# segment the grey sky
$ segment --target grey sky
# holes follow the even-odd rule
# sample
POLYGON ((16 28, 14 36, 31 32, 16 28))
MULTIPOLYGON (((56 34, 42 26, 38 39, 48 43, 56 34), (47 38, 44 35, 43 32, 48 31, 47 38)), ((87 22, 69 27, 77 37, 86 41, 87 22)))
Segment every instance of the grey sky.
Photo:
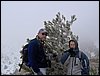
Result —
POLYGON ((69 21, 71 15, 76 15, 77 19, 73 24, 71 29, 74 33, 75 34, 79 36, 79 41, 86 40, 84 41, 92 40, 97 46, 98 48, 99 44, 99 1, 46 1, 26 1, 2 1, 1 4, 1 43, 2 47, 7 47, 9 48, 5 50, 9 50, 11 49, 16 51, 17 52, 25 42, 26 38, 30 38, 35 37, 36 34, 41 27, 44 27, 43 22, 44 21, 53 20, 51 19, 56 17, 54 16, 59 12, 65 16, 69 21))

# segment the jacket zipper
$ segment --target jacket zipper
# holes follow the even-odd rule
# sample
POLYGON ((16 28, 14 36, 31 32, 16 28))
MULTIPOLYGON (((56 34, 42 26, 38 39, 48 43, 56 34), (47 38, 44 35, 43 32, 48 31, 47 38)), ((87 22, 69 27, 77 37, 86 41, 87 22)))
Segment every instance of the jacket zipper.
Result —
POLYGON ((72 63, 71 74, 72 76, 73 65, 73 61, 74 57, 72 57, 72 63))

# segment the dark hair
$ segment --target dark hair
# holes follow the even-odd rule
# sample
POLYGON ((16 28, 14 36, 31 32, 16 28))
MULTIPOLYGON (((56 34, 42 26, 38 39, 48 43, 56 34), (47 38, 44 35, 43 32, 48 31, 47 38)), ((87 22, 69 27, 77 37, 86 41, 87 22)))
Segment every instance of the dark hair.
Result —
POLYGON ((69 48, 70 46, 70 42, 74 42, 75 44, 75 49, 78 49, 78 42, 75 40, 70 40, 69 43, 69 48))

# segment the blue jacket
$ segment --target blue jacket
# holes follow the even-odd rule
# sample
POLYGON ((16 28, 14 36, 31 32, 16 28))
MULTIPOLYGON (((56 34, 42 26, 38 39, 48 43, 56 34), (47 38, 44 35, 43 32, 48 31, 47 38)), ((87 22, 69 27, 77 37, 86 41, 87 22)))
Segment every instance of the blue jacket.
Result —
POLYGON ((43 46, 40 41, 41 40, 39 40, 37 38, 33 39, 29 44, 28 49, 28 64, 27 64, 30 68, 31 66, 35 73, 36 71, 36 73, 40 72, 40 69, 38 68, 43 68, 47 67, 46 58, 46 57, 43 46))
POLYGON ((70 53, 66 51, 67 52, 64 52, 61 58, 61 62, 62 64, 66 63, 67 67, 67 74, 70 75, 89 75, 89 62, 88 58, 84 53, 79 51, 80 50, 75 51, 76 55, 73 57, 71 57, 70 53), (81 57, 80 55, 81 53, 81 57))

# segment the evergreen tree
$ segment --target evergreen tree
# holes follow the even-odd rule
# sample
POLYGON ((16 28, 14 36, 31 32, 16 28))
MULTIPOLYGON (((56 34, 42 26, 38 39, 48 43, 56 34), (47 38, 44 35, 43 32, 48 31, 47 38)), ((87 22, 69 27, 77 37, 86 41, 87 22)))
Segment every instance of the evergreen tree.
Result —
POLYGON ((65 69, 63 68, 64 67, 59 64, 59 62, 58 64, 60 58, 63 52, 68 49, 68 44, 69 40, 73 39, 78 40, 78 36, 72 34, 74 33, 72 32, 70 27, 77 18, 76 19, 75 15, 71 16, 71 20, 70 21, 66 20, 67 19, 63 16, 65 15, 60 15, 60 13, 59 11, 56 15, 56 18, 54 19, 51 20, 53 21, 44 21, 45 29, 47 30, 48 34, 46 43, 47 49, 46 48, 47 52, 53 53, 53 55, 56 59, 57 62, 58 60, 58 62, 53 63, 53 61, 52 61, 52 65, 50 69, 47 69, 50 71, 47 71, 49 75, 64 75, 65 69), (57 55, 57 59, 54 55, 55 54, 57 55))
POLYGON ((77 18, 75 18, 75 15, 71 16, 71 21, 69 21, 67 20, 66 22, 66 19, 63 15, 61 16, 59 11, 57 15, 56 13, 56 18, 51 21, 44 21, 45 28, 47 31, 48 32, 47 43, 52 51, 62 52, 63 51, 67 49, 68 49, 68 41, 72 39, 74 39, 78 40, 78 36, 72 34, 74 33, 72 32, 70 27, 77 18))

